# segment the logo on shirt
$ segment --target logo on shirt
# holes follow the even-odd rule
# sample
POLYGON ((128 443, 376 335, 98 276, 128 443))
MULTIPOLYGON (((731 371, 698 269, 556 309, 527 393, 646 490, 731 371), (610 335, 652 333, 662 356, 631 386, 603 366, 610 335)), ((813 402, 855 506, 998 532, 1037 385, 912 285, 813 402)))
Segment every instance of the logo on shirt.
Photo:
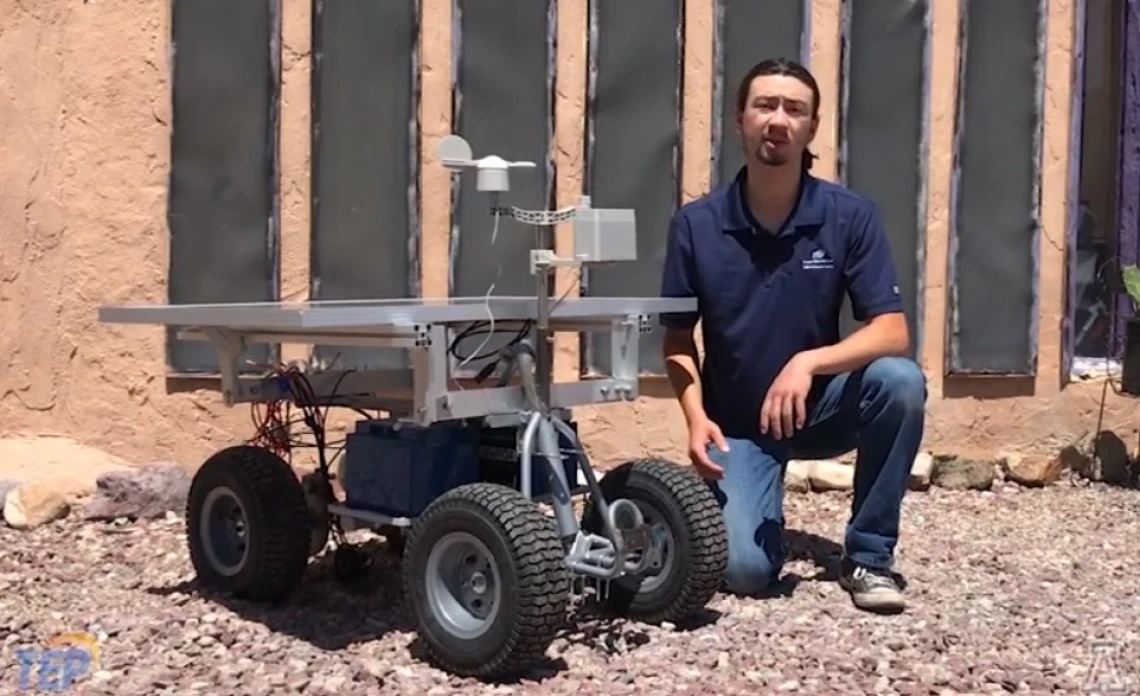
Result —
POLYGON ((817 249, 812 252, 810 256, 802 261, 802 268, 805 270, 824 270, 833 268, 834 262, 823 249, 817 249))

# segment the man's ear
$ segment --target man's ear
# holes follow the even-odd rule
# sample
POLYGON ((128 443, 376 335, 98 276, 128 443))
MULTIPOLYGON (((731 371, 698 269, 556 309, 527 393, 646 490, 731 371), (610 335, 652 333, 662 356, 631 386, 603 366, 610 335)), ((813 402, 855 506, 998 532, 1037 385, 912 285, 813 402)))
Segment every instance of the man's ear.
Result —
POLYGON ((813 141, 817 134, 820 122, 819 116, 818 115, 812 118, 809 139, 809 143, 813 141))

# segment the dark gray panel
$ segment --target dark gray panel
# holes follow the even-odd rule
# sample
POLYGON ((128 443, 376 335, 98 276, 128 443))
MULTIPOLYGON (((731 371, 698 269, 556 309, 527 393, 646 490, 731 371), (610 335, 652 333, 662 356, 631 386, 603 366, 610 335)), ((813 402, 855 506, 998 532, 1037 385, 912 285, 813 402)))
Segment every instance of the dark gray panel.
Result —
MULTIPOLYGON (((168 276, 168 301, 173 304, 273 301, 278 297, 278 219, 277 214, 279 59, 280 14, 277 0, 234 2, 230 0, 174 0, 172 10, 173 70, 173 104, 168 219, 171 246, 168 276)), ((168 364, 177 373, 215 373, 218 368, 215 350, 208 343, 176 340, 172 330, 168 335, 168 364)), ((265 362, 277 351, 259 345, 245 352, 243 359, 265 362)))
POLYGON ((949 373, 1035 374, 1037 358, 1037 283, 1040 188, 1038 180, 1042 121, 1041 96, 1044 12, 1041 0, 963 0, 961 53, 950 249, 950 310, 947 314, 949 373))
POLYGON ((714 84, 712 186, 732 181, 744 162, 735 125, 737 91, 740 82, 751 67, 764 59, 782 57, 798 59, 807 64, 806 55, 810 48, 809 33, 811 0, 716 0, 717 24, 714 40, 716 61, 714 84))
MULTIPOLYGON (((840 178, 849 188, 870 198, 877 205, 887 233, 912 338, 912 357, 922 344, 920 330, 923 305, 921 295, 926 223, 926 114, 927 100, 929 1, 910 0, 845 0, 843 11, 842 98, 840 114, 840 178)), ((856 327, 847 298, 844 313, 844 335, 856 327)))
MULTIPOLYGON (((1140 264, 1140 0, 1126 0, 1123 8, 1121 65, 1123 74, 1121 79, 1123 108, 1120 137, 1119 196, 1115 213, 1118 223, 1119 237, 1116 261, 1122 266, 1140 264)), ((1122 356, 1127 321, 1133 310, 1132 303, 1126 292, 1118 292, 1115 309, 1115 325, 1113 335, 1113 354, 1122 356)))
MULTIPOLYGON (((418 10, 417 0, 316 0, 313 23, 313 221, 311 250, 312 296, 319 300, 390 299, 418 296, 418 119, 416 114, 418 10)), ((319 356, 347 367, 404 367, 409 362, 404 349, 320 347, 319 356)))
MULTIPOLYGON (((1140 123, 1130 114, 1140 108, 1136 88, 1121 89, 1121 84, 1136 85, 1135 76, 1124 82, 1125 0, 1079 1, 1074 8, 1078 24, 1076 32, 1073 127, 1070 156, 1070 194, 1075 202, 1069 210, 1068 293, 1065 320, 1066 329, 1065 376, 1070 375, 1073 357, 1090 358, 1119 357, 1121 330, 1131 308, 1115 271, 1120 261, 1130 258, 1139 229, 1118 223, 1119 205, 1129 198, 1120 196, 1123 177, 1136 175, 1140 161, 1140 147, 1122 147, 1122 117, 1140 123), (1112 311, 1117 298, 1125 304, 1114 328, 1112 311), (1125 110, 1126 99, 1133 99, 1125 110)), ((1130 39, 1140 44, 1140 32, 1130 39)))
MULTIPOLYGON (((510 193, 504 194, 499 203, 527 209, 546 209, 553 204, 553 159, 552 155, 554 50, 554 0, 455 0, 456 39, 453 45, 457 67, 454 95, 454 130, 468 141, 475 157, 496 154, 508 160, 536 161, 536 169, 512 169, 510 193)), ((474 171, 455 177, 450 290, 452 296, 535 295, 535 278, 529 273, 529 251, 535 247, 551 248, 553 228, 528 226, 503 217, 495 235, 490 195, 476 191, 474 171)), ((463 356, 480 349, 486 335, 477 335, 460 343, 459 352, 463 356)), ((479 352, 485 353, 505 344, 511 335, 498 335, 479 352)), ((465 367, 476 368, 483 363, 474 360, 465 367)))
MULTIPOLYGON (((683 18, 683 0, 593 0, 591 4, 590 67, 590 91, 588 102, 587 190, 595 207, 635 208, 638 227, 637 261, 589 267, 582 292, 592 296, 655 296, 659 293, 668 226, 679 197, 679 153, 683 18), (651 81, 643 75, 656 75, 651 81)), ((641 337, 640 354, 642 370, 664 374, 659 330, 641 337)), ((586 350, 587 367, 592 370, 610 371, 609 335, 593 334, 586 350)))

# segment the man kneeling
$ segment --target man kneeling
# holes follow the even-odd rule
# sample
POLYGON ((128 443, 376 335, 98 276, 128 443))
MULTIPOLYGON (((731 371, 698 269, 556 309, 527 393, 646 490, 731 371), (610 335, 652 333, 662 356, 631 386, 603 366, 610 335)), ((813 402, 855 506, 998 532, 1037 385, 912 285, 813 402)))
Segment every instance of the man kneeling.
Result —
POLYGON ((853 509, 845 539, 840 581, 859 608, 901 612, 905 600, 890 571, 899 532, 900 509, 912 465, 923 436, 926 383, 918 364, 908 358, 910 339, 885 232, 873 202, 840 186, 809 175, 812 157, 807 148, 818 128, 820 94, 810 72, 791 60, 760 62, 745 76, 738 93, 737 122, 746 162, 732 183, 682 207, 672 218, 661 296, 697 298, 697 313, 662 315, 669 374, 688 424, 690 456, 721 501, 728 530, 728 589, 741 593, 757 593, 779 577, 783 564, 783 480, 789 458, 824 458, 857 448, 853 509), (845 293, 863 327, 840 342, 839 317, 845 293), (706 360, 698 370, 694 331, 700 319, 706 360))

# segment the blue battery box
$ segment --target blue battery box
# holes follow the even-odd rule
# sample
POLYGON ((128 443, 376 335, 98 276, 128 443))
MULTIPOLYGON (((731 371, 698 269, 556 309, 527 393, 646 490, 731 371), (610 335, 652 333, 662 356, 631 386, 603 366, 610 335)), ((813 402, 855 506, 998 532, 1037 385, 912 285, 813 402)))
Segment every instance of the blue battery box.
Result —
MULTIPOLYGON (((514 427, 488 428, 479 423, 440 423, 427 427, 391 420, 361 420, 346 438, 341 483, 345 491, 347 506, 396 517, 416 517, 436 498, 457 486, 480 481, 498 483, 520 489, 519 444, 522 429, 514 427)), ((574 445, 559 432, 559 442, 563 457, 563 467, 572 490, 578 477, 578 456, 573 450, 574 445)), ((532 458, 532 496, 548 495, 550 490, 545 459, 537 455, 532 458)), ((576 423, 570 422, 571 428, 577 433, 576 423)))
POLYGON ((365 420, 357 423, 355 431, 347 435, 342 472, 347 504, 351 507, 372 511, 395 517, 417 517, 435 498, 453 488, 479 480, 479 430, 463 423, 441 424, 425 427, 391 420, 365 420))

